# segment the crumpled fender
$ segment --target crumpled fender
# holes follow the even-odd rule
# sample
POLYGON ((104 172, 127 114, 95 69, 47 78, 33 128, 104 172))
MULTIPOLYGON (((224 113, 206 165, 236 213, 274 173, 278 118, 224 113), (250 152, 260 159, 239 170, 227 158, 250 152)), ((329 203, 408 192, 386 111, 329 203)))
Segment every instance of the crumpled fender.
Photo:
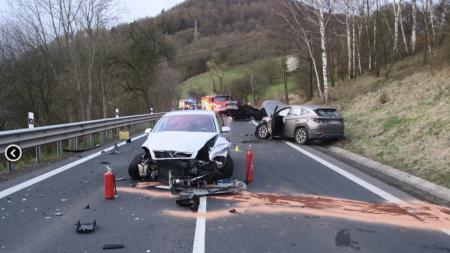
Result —
POLYGON ((219 136, 214 144, 209 151, 209 158, 212 162, 215 158, 219 157, 223 157, 226 158, 228 155, 229 150, 231 145, 229 141, 226 138, 219 136))

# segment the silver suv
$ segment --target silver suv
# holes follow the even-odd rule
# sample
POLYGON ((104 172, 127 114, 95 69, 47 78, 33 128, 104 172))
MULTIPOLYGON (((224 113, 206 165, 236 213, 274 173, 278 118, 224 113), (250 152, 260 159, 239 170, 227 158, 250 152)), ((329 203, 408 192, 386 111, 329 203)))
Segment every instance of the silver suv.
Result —
POLYGON ((340 139, 344 137, 344 132, 345 126, 344 121, 340 114, 334 108, 311 105, 293 105, 289 106, 279 101, 264 101, 263 106, 266 115, 256 128, 255 134, 258 138, 265 139, 271 137, 269 136, 294 138, 296 142, 302 145, 313 139, 340 139))

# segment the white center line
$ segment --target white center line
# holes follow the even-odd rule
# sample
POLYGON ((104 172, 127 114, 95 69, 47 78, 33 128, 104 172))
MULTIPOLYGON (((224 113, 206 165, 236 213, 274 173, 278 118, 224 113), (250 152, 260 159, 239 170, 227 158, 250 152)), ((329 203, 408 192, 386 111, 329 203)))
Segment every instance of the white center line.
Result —
MULTIPOLYGON (((107 152, 113 150, 114 146, 108 148, 90 155, 88 156, 58 168, 36 177, 4 190, 0 192, 0 199, 1 199, 10 195, 33 185, 49 178, 65 171, 83 163, 96 157, 102 154, 102 152, 107 152)), ((132 141, 136 140, 148 135, 144 134, 136 137, 132 139, 132 141)), ((119 147, 126 144, 126 142, 122 142, 118 144, 119 147)))
POLYGON ((197 216, 193 248, 193 253, 204 253, 205 251, 205 237, 206 217, 203 215, 207 213, 206 212, 207 196, 202 196, 204 197, 200 197, 200 203, 198 208, 198 212, 199 216, 197 216))

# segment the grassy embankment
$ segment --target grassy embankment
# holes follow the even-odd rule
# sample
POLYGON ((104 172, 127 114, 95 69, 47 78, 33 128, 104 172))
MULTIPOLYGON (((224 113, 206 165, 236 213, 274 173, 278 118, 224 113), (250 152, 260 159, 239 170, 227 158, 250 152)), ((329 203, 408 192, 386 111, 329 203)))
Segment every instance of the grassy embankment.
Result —
POLYGON ((372 159, 444 186, 450 187, 450 66, 439 59, 434 59, 435 64, 423 66, 421 56, 406 58, 394 66, 388 78, 383 77, 377 77, 370 75, 364 75, 354 80, 347 81, 332 89, 334 100, 331 104, 341 112, 345 118, 347 139, 336 144, 339 146, 372 159))

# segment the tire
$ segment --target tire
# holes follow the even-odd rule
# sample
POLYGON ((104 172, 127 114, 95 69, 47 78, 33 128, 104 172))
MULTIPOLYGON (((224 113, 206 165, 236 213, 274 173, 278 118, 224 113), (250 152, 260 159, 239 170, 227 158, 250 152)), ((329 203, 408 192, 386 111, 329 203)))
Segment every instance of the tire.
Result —
POLYGON ((307 144, 308 140, 309 140, 308 135, 308 133, 306 129, 302 127, 300 127, 296 129, 294 136, 295 142, 301 145, 303 145, 307 144))
POLYGON ((139 170, 138 165, 142 160, 145 153, 141 153, 141 154, 136 155, 131 161, 128 168, 128 173, 131 178, 135 180, 139 180, 143 178, 139 175, 139 170))
POLYGON ((234 166, 233 161, 230 155, 228 155, 224 166, 222 171, 222 175, 224 179, 231 178, 233 174, 234 170, 234 166))
POLYGON ((270 137, 269 128, 268 130, 268 125, 265 123, 258 125, 258 126, 256 130, 256 136, 260 139, 268 139, 270 137))

